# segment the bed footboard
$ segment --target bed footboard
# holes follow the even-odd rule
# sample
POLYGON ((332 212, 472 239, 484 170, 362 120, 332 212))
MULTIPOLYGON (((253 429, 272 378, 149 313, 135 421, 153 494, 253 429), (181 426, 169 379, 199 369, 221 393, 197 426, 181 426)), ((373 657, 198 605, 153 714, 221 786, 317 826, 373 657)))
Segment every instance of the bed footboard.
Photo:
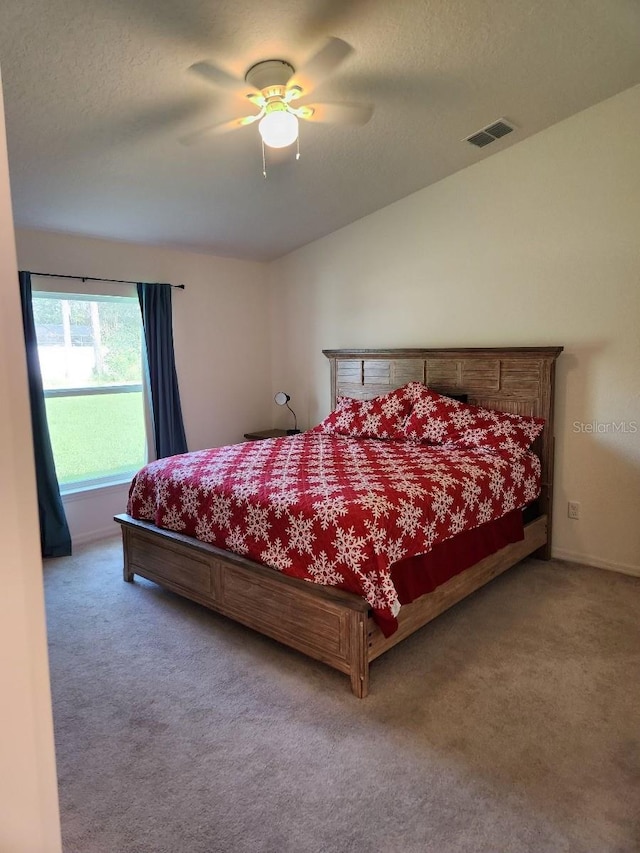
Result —
POLYGON ((543 516, 525 526, 525 540, 509 545, 454 577, 433 592, 402 608, 397 632, 386 639, 372 618, 367 603, 357 595, 291 578, 239 556, 174 532, 162 530, 123 513, 116 517, 123 535, 124 581, 132 582, 136 574, 232 619, 332 667, 349 676, 353 695, 365 698, 369 690, 369 668, 370 662, 483 585, 544 545, 547 538, 547 517, 543 516))
POLYGON ((138 575, 203 605, 349 675, 353 693, 361 698, 367 695, 369 686, 369 661, 367 651, 368 625, 368 605, 359 597, 342 591, 287 577, 244 558, 179 534, 159 529, 150 524, 123 514, 115 517, 122 527, 124 560, 124 580, 130 582, 138 575))

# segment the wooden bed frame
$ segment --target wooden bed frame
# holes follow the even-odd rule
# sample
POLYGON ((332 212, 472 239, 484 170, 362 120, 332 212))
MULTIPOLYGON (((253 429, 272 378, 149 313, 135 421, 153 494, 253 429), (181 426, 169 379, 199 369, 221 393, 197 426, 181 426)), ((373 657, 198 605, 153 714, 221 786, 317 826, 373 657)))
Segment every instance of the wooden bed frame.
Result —
POLYGON ((525 525, 525 539, 509 545, 458 574, 432 592, 401 608, 398 631, 386 639, 372 618, 368 605, 360 596, 286 576, 243 557, 177 533, 164 530, 124 514, 115 517, 122 527, 125 581, 132 582, 136 574, 210 608, 329 665, 350 676, 352 692, 361 699, 369 690, 369 664, 391 647, 528 555, 550 558, 553 481, 553 410, 555 361, 563 347, 512 347, 506 348, 347 350, 324 350, 330 362, 332 407, 339 395, 367 399, 412 381, 420 381, 442 393, 467 394, 469 402, 493 409, 546 418, 546 428, 534 447, 542 461, 542 489, 537 517, 525 525))

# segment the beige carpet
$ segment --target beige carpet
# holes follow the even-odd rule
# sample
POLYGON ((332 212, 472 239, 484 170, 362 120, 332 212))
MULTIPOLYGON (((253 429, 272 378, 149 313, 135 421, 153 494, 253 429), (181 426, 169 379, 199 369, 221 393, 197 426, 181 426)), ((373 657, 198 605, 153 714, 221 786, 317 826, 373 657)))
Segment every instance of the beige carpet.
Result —
POLYGON ((396 853, 629 853, 640 850, 640 580, 564 563, 527 561, 436 620, 373 664, 370 697, 355 700, 344 676, 146 582, 122 583, 119 542, 111 540, 79 549, 74 557, 47 562, 45 569, 63 836, 66 853, 396 853))

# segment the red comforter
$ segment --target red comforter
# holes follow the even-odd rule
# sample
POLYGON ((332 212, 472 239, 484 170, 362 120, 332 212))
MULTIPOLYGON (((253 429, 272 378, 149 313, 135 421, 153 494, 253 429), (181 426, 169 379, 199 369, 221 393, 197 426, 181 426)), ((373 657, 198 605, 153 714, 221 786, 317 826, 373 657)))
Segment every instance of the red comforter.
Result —
POLYGON ((240 444, 169 457, 149 464, 136 475, 130 489, 128 514, 240 554, 285 573, 321 584, 338 586, 366 598, 386 635, 394 629, 400 605, 389 568, 401 559, 429 552, 435 544, 502 516, 538 497, 540 486, 540 462, 533 453, 515 458, 504 453, 341 437, 311 432, 291 437, 240 444))

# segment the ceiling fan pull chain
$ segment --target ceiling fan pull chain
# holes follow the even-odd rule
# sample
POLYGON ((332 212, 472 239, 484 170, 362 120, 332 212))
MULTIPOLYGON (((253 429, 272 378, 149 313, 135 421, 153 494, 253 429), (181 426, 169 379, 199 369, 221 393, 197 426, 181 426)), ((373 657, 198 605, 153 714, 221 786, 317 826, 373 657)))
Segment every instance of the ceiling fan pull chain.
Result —
POLYGON ((299 160, 300 158, 300 148, 299 135, 296 140, 297 146, 296 160, 299 160))
POLYGON ((265 149, 265 145, 263 139, 262 142, 262 167, 263 167, 262 171, 264 179, 268 178, 267 177, 266 166, 265 149))

